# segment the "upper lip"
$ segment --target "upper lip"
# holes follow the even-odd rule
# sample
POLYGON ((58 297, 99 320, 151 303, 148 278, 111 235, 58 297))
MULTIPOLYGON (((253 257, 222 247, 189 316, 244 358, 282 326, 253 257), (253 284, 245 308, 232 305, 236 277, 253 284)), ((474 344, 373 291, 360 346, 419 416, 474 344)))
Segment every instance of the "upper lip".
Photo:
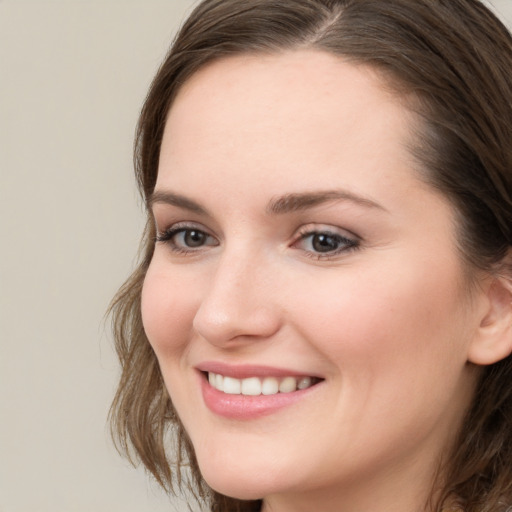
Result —
POLYGON ((206 361, 195 366, 199 371, 213 373, 234 378, 241 379, 253 377, 284 377, 288 376, 301 377, 316 377, 320 379, 323 378, 311 373, 277 367, 261 365, 253 365, 247 364, 233 365, 215 361, 206 361))

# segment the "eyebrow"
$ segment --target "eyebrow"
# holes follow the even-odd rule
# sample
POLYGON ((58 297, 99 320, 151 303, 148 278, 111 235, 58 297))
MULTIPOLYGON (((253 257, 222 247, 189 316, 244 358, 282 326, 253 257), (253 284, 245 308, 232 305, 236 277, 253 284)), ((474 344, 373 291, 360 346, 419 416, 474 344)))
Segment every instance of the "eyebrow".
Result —
MULTIPOLYGON (((293 193, 287 194, 271 199, 266 208, 267 214, 278 215, 307 210, 326 203, 337 201, 349 201, 364 207, 379 209, 383 211, 387 211, 382 205, 368 198, 343 190, 328 190, 323 191, 300 193, 293 193)), ((148 199, 148 207, 152 208, 154 204, 159 203, 167 204, 188 210, 199 215, 210 216, 209 212, 197 202, 185 196, 168 191, 154 191, 148 199)))
POLYGON ((267 206, 267 212, 271 214, 284 214, 294 212, 303 211, 327 203, 335 201, 348 201, 367 208, 374 208, 387 211, 382 205, 368 198, 343 190, 329 190, 310 193, 292 193, 272 199, 267 206))
POLYGON ((151 194, 147 202, 150 210, 155 203, 162 203, 167 204, 191 211, 200 215, 209 215, 208 211, 196 202, 193 200, 179 194, 173 193, 169 191, 156 191, 151 194))

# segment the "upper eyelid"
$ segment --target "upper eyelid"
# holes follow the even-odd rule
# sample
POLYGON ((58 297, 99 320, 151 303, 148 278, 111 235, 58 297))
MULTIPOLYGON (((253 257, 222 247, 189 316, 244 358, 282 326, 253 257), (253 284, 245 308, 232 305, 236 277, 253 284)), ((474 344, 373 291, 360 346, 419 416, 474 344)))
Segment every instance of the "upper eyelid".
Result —
POLYGON ((310 230, 300 234, 292 242, 292 246, 296 244, 313 236, 318 235, 324 234, 340 240, 345 241, 350 244, 355 245, 360 245, 362 241, 361 238, 354 235, 349 235, 326 230, 310 230))
POLYGON ((362 241, 362 237, 361 237, 352 231, 341 227, 328 224, 323 224, 321 223, 317 224, 311 223, 300 227, 297 231, 298 238, 312 234, 317 233, 328 233, 346 238, 352 238, 357 240, 362 241))
POLYGON ((162 222, 162 227, 160 230, 158 221, 155 217, 155 225, 157 233, 164 233, 173 230, 186 230, 188 229, 201 231, 210 236, 215 236, 211 231, 200 222, 190 221, 162 222))
MULTIPOLYGON (((290 238, 290 243, 295 243, 302 238, 317 233, 327 233, 360 242, 364 239, 349 229, 338 226, 332 224, 311 222, 302 225, 294 230, 290 238)), ((161 222, 163 228, 159 228, 159 223, 156 217, 154 217, 155 223, 155 227, 157 236, 165 235, 166 232, 173 230, 185 230, 189 229, 202 231, 207 235, 216 239, 220 242, 222 238, 213 230, 205 226, 202 222, 190 220, 185 221, 165 222, 161 222)))
POLYGON ((217 225, 213 219, 206 213, 197 212, 165 203, 161 202, 157 202, 152 205, 150 212, 153 223, 157 232, 162 232, 170 229, 174 226, 183 224, 184 228, 190 226, 201 230, 213 236, 217 236, 217 225), (213 225, 213 229, 209 226, 213 225))

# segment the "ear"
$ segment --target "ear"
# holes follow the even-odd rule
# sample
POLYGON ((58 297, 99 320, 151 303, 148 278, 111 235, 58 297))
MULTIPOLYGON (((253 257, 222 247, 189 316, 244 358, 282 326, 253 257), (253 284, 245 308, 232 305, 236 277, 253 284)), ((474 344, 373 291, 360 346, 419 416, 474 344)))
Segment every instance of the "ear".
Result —
POLYGON ((468 361, 480 365, 489 365, 504 359, 512 353, 512 278, 500 276, 493 279, 486 290, 486 307, 476 334, 470 345, 468 353, 468 361))

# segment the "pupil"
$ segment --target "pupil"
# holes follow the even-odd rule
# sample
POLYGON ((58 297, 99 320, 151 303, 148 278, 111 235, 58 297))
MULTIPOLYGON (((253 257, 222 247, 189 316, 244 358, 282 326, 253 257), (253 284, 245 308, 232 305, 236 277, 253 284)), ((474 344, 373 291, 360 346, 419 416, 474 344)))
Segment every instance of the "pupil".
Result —
POLYGON ((324 234, 319 234, 314 236, 312 243, 314 250, 318 252, 327 252, 332 251, 337 249, 338 242, 337 242, 336 238, 330 235, 324 234))
POLYGON ((199 231, 191 230, 193 231, 187 231, 185 234, 185 242, 187 246, 192 247, 197 247, 203 245, 205 238, 205 234, 199 231))

